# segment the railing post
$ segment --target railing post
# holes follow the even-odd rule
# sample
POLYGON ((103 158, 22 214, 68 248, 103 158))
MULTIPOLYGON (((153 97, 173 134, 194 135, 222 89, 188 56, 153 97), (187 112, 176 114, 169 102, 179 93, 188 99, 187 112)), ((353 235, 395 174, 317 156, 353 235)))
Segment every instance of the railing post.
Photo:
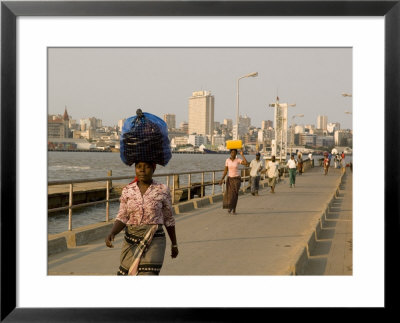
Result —
POLYGON ((110 184, 111 180, 110 180, 106 182, 106 222, 109 222, 109 209, 110 205, 109 201, 110 195, 110 184))
POLYGON ((73 185, 71 182, 69 192, 69 212, 68 227, 68 231, 72 231, 72 213, 73 195, 73 185))
POLYGON ((166 178, 166 184, 168 189, 170 185, 169 186, 170 178, 168 175, 166 178))
MULTIPOLYGON (((112 170, 109 170, 107 174, 108 177, 112 177, 112 170)), ((109 181, 110 185, 110 190, 112 187, 112 180, 109 181)))
POLYGON ((205 196, 204 195, 203 190, 205 190, 204 183, 204 172, 202 172, 201 187, 201 198, 205 196))
POLYGON ((172 190, 172 204, 176 203, 175 202, 175 176, 177 175, 173 175, 172 190))
POLYGON ((212 176, 212 183, 213 181, 212 186, 212 195, 216 194, 215 193, 215 171, 213 171, 212 176))
POLYGON ((191 198, 191 175, 189 172, 188 177, 188 200, 192 199, 191 198))
POLYGON ((245 173, 246 175, 245 170, 241 170, 242 174, 242 184, 243 182, 242 187, 243 193, 245 190, 245 173))

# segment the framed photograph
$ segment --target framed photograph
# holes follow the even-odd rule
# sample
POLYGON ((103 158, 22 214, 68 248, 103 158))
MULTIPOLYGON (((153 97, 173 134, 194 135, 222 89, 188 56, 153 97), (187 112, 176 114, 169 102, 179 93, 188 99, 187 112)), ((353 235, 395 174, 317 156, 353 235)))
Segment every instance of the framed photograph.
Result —
POLYGON ((2 1, 1 6, 1 164, 1 320, 8 322, 40 321, 67 322, 95 321, 104 322, 147 321, 151 322, 184 321, 236 321, 239 309, 245 315, 265 314, 263 310, 283 308, 379 308, 390 310, 395 306, 389 290, 398 283, 393 256, 397 254, 397 242, 390 240, 399 234, 398 184, 399 172, 396 163, 399 149, 400 67, 400 1, 167 1, 2 1), (354 139, 353 147, 354 181, 353 209, 354 213, 354 272, 350 277, 268 276, 243 277, 207 276, 167 276, 134 281, 112 276, 67 276, 47 275, 47 121, 49 97, 49 50, 56 54, 58 48, 142 48, 153 49, 184 48, 346 48, 352 51, 352 87, 354 139))

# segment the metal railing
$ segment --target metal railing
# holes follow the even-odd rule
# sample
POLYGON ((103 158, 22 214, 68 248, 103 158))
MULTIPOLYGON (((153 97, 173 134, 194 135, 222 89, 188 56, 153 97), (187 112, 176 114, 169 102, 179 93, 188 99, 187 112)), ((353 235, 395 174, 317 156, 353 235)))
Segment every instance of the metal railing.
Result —
MULTIPOLYGON (((119 198, 110 198, 110 192, 112 188, 112 182, 115 181, 132 180, 132 176, 111 176, 112 172, 109 170, 109 176, 105 177, 68 180, 57 180, 48 182, 48 186, 64 185, 68 185, 69 189, 68 193, 69 197, 67 206, 52 208, 48 208, 48 213, 58 212, 68 210, 68 231, 72 231, 72 219, 73 209, 105 203, 106 205, 106 222, 110 222, 110 203, 119 201, 119 198), (96 182, 106 182, 106 198, 102 200, 90 202, 75 204, 73 199, 74 195, 74 188, 75 184, 84 183, 93 183, 96 182)), ((216 185, 219 185, 219 179, 216 179, 216 173, 223 173, 224 169, 220 169, 216 170, 197 171, 173 173, 155 174, 152 177, 162 177, 166 178, 165 184, 170 188, 172 200, 172 204, 180 203, 176 198, 176 193, 179 191, 187 191, 187 200, 192 200, 192 191, 196 192, 196 189, 200 189, 200 194, 193 194, 195 195, 199 195, 200 198, 207 196, 206 187, 212 186, 209 196, 212 196, 216 194, 216 185), (180 178, 186 177, 187 175, 187 182, 183 181, 184 186, 179 186, 180 178), (200 175, 200 182, 193 182, 193 177, 196 175, 200 175), (206 174, 211 174, 211 180, 207 181, 205 180, 206 174)), ((246 191, 246 182, 249 181, 250 176, 246 174, 249 168, 247 167, 240 170, 241 172, 242 185, 241 190, 246 191)), ((221 191, 223 194, 225 185, 222 185, 221 191)), ((265 179, 265 175, 261 176, 265 179)))
MULTIPOLYGON (((72 231, 72 219, 73 209, 96 205, 102 203, 106 203, 106 222, 110 222, 110 203, 119 201, 119 198, 110 198, 110 193, 113 181, 132 180, 132 175, 128 176, 112 176, 112 171, 109 171, 107 177, 70 180, 63 180, 49 181, 47 186, 65 185, 69 185, 69 193, 68 206, 52 208, 48 209, 48 213, 50 213, 68 210, 68 230, 72 231), (80 183, 93 183, 96 182, 106 182, 106 198, 102 200, 76 204, 73 203, 74 191, 74 185, 80 183)), ((208 196, 214 196, 216 193, 215 186, 219 184, 219 179, 216 179, 216 173, 223 173, 224 169, 217 170, 195 171, 174 173, 154 174, 153 177, 165 177, 167 186, 171 190, 172 204, 180 203, 176 198, 176 192, 181 191, 187 191, 187 200, 192 200, 192 191, 195 193, 196 189, 200 189, 200 194, 195 194, 202 198, 207 196, 206 187, 212 186, 208 196), (180 178, 187 177, 187 181, 182 181, 185 186, 179 186, 180 178), (193 176, 200 175, 200 182, 193 182, 193 176), (206 174, 211 174, 211 181, 205 181, 206 174)), ((246 174, 249 172, 249 167, 240 168, 242 181, 241 188, 243 192, 247 189, 246 182, 250 181, 250 176, 246 174)), ((304 171, 311 167, 311 161, 308 159, 304 159, 304 171)), ((287 171, 285 166, 281 164, 282 176, 284 176, 287 171)), ((221 186, 221 192, 224 193, 225 184, 221 186)), ((264 181, 267 174, 262 174, 261 177, 264 181)))

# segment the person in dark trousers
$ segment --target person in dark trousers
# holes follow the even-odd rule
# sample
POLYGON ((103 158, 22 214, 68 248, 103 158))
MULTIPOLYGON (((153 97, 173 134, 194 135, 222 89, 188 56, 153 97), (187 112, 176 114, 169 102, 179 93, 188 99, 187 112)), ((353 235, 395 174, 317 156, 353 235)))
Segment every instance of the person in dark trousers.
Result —
POLYGON ((251 189, 251 193, 253 196, 258 194, 260 178, 260 175, 263 168, 263 162, 260 158, 260 154, 258 151, 256 154, 256 159, 253 159, 250 163, 250 171, 251 189))
POLYGON ((291 189, 293 187, 294 189, 295 185, 296 173, 297 163, 294 158, 294 155, 292 154, 290 159, 287 163, 286 166, 288 167, 289 171, 289 177, 290 185, 291 189))
POLYGON ((275 187, 277 179, 279 175, 279 164, 280 163, 276 162, 275 156, 272 156, 270 161, 267 163, 266 170, 268 178, 268 184, 271 188, 271 193, 275 193, 275 187))

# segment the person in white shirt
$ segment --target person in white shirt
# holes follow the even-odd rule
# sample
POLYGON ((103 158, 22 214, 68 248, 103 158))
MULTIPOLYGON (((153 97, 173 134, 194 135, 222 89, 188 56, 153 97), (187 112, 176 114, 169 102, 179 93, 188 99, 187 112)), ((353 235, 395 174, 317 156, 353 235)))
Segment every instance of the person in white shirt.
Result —
POLYGON ((271 193, 275 193, 274 191, 276 183, 276 180, 279 175, 279 164, 280 163, 276 162, 275 156, 272 156, 271 159, 272 160, 268 162, 266 168, 268 179, 268 184, 271 188, 271 193))
POLYGON ((296 173, 297 163, 294 158, 294 155, 291 155, 291 159, 286 164, 289 170, 289 173, 290 187, 295 187, 295 183, 296 173))
POLYGON ((250 169, 251 185, 251 193, 253 196, 258 194, 260 178, 260 173, 263 168, 263 162, 260 158, 260 154, 258 151, 256 154, 256 159, 255 159, 250 162, 250 166, 251 170, 250 169))
POLYGON ((312 167, 314 167, 314 162, 312 157, 312 153, 310 152, 308 156, 310 160, 311 166, 312 167))

